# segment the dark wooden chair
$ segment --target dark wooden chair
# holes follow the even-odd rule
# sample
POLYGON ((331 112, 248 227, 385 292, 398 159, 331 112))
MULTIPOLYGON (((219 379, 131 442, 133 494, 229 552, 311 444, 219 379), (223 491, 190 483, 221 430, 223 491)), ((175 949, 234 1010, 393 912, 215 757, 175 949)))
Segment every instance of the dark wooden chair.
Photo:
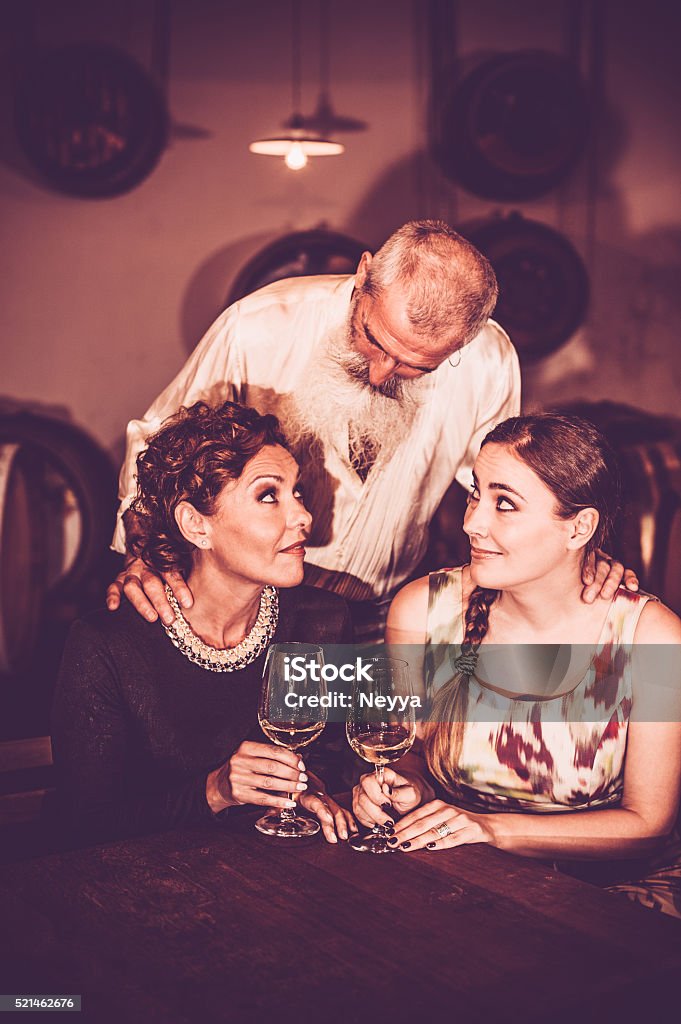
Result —
POLYGON ((0 742, 0 825, 15 824, 31 821, 39 817, 46 797, 53 787, 53 770, 51 744, 49 735, 27 739, 0 742))

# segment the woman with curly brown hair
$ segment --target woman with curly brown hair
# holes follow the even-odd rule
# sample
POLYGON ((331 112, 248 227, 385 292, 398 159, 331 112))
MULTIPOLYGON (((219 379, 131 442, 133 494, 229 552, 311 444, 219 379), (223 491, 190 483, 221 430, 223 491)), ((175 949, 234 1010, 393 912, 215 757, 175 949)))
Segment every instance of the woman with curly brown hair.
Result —
POLYGON ((261 741, 257 710, 264 657, 270 642, 340 643, 351 640, 347 607, 338 596, 302 586, 305 540, 312 524, 298 484, 298 469, 274 418, 228 402, 216 409, 200 402, 168 419, 138 458, 138 493, 135 505, 141 528, 134 540, 135 552, 158 573, 180 572, 190 580, 195 602, 185 612, 175 603, 174 623, 146 622, 126 603, 113 615, 103 609, 74 624, 68 639, 54 699, 52 733, 61 808, 73 830, 85 838, 109 838, 211 819, 245 803, 290 808, 289 792, 296 791, 301 804, 318 817, 327 840, 334 843, 355 828, 352 818, 327 795, 320 780, 308 772, 299 754, 261 741))
MULTIPOLYGON (((394 809, 402 815, 389 840, 395 849, 439 851, 470 843, 486 843, 522 855, 569 863, 569 869, 648 905, 681 917, 681 849, 675 829, 681 779, 681 620, 654 598, 620 589, 612 600, 586 604, 581 598, 583 561, 605 543, 618 506, 618 485, 613 453, 595 426, 576 418, 541 415, 508 419, 487 434, 476 462, 464 527, 471 544, 471 565, 430 574, 408 585, 393 599, 388 620, 388 642, 417 645, 424 653, 424 682, 433 704, 423 730, 423 760, 412 754, 384 773, 394 809), (593 869, 576 868, 574 861, 592 861, 593 869)), ((365 776, 355 791, 354 810, 362 824, 385 823, 385 796, 372 776, 365 776)))

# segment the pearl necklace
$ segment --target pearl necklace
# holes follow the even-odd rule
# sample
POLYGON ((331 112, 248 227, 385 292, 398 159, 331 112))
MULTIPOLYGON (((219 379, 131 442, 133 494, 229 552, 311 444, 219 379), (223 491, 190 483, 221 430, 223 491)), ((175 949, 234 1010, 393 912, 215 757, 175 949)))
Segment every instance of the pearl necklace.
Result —
POLYGON ((262 590, 258 615, 254 624, 248 635, 233 648, 222 649, 211 646, 200 639, 187 622, 171 589, 166 585, 165 590, 168 601, 176 616, 174 622, 169 625, 162 623, 164 630, 178 650, 192 662, 213 672, 227 672, 238 671, 255 661, 272 639, 278 622, 278 594, 275 587, 268 585, 262 590))

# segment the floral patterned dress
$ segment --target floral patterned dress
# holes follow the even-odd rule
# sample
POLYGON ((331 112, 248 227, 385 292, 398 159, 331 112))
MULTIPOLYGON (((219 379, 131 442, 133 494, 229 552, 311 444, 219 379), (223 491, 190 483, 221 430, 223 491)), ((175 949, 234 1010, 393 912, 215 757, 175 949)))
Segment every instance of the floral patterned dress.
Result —
MULTIPOLYGON (((636 625, 650 595, 630 593, 621 587, 613 600, 585 675, 570 691, 554 697, 509 696, 471 676, 468 682, 466 722, 457 776, 447 788, 450 800, 471 811, 538 813, 566 812, 617 806, 622 796, 628 722, 632 706, 631 652, 636 625)), ((645 905, 681 917, 681 845, 674 834, 656 857, 636 861, 559 865, 572 873, 596 881, 645 905)), ((462 568, 440 571, 430 575, 425 680, 428 695, 433 696, 452 679, 452 646, 463 642, 465 613, 462 568)))

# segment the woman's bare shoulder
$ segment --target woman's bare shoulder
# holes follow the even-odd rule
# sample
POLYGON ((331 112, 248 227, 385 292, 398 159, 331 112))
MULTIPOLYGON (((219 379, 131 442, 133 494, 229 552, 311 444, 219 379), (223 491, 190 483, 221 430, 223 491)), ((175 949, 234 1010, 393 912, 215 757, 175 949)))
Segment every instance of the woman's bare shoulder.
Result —
POLYGON ((634 639, 635 643, 662 644, 681 644, 681 619, 669 608, 657 600, 649 600, 644 607, 637 624, 634 639))
POLYGON ((425 636, 427 621, 429 597, 429 576, 424 576, 409 583, 397 593, 390 606, 387 623, 388 630, 403 633, 414 633, 425 636))

